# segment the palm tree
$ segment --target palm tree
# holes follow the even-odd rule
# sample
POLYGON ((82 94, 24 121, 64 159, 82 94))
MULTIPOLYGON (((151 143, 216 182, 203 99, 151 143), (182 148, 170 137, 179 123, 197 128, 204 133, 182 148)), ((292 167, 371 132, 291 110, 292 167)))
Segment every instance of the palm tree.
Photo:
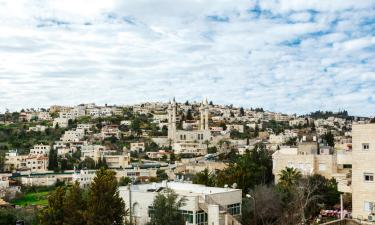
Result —
POLYGON ((286 167, 286 168, 280 171, 279 180, 280 180, 280 184, 286 187, 290 187, 294 185, 300 180, 302 176, 301 172, 294 168, 290 167, 286 167))

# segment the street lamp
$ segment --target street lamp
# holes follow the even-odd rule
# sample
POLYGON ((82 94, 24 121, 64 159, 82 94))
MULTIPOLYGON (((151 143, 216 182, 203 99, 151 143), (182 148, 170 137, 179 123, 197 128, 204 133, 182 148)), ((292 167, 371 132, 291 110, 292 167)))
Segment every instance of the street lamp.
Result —
POLYGON ((254 197, 249 194, 246 194, 246 197, 253 200, 254 208, 254 225, 258 224, 257 223, 256 214, 256 202, 254 197))

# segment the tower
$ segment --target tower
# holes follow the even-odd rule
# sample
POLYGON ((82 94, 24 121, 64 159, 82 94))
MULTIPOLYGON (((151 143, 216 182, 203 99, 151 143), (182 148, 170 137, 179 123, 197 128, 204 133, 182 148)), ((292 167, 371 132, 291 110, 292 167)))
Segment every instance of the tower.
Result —
POLYGON ((209 130, 208 122, 209 114, 209 109, 207 97, 202 103, 200 109, 200 129, 203 130, 209 130))
POLYGON ((174 97, 173 100, 173 101, 169 103, 168 108, 168 139, 172 140, 173 143, 175 141, 176 133, 176 109, 177 105, 174 97))

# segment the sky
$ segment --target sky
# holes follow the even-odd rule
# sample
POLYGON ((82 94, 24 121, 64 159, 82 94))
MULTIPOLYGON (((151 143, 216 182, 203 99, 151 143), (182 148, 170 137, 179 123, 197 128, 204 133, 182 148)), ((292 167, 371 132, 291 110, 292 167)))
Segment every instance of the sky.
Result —
POLYGON ((47 107, 52 104, 69 105, 94 102, 98 104, 129 104, 150 101, 167 101, 174 97, 180 102, 201 100, 206 97, 216 103, 248 107, 262 107, 270 111, 301 114, 318 110, 348 110, 351 115, 375 116, 375 0, 369 0, 222 0, 24 0, 0 0, 0 113, 6 109, 17 110, 24 108, 47 107))

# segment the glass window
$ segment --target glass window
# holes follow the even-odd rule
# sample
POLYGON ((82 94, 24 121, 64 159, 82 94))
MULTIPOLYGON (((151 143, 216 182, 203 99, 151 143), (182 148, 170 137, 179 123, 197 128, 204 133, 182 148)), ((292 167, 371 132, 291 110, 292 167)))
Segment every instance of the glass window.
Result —
POLYGON ((183 216, 186 222, 187 221, 189 223, 193 223, 193 219, 194 215, 192 211, 183 210, 179 210, 179 211, 183 216))
POLYGON ((364 180, 367 181, 374 181, 374 174, 372 173, 364 173, 364 180))
POLYGON ((241 204, 239 203, 235 203, 237 204, 232 204, 227 206, 227 210, 229 214, 230 213, 232 215, 240 215, 241 213, 241 204))
POLYGON ((196 224, 199 225, 208 225, 208 217, 207 213, 206 213, 203 211, 198 211, 196 214, 196 224))
POLYGON ((363 143, 362 146, 362 150, 369 150, 369 143, 363 143))
POLYGON ((369 211, 369 212, 373 211, 373 206, 374 206, 373 202, 369 202, 365 201, 364 204, 364 209, 365 211, 369 211))

